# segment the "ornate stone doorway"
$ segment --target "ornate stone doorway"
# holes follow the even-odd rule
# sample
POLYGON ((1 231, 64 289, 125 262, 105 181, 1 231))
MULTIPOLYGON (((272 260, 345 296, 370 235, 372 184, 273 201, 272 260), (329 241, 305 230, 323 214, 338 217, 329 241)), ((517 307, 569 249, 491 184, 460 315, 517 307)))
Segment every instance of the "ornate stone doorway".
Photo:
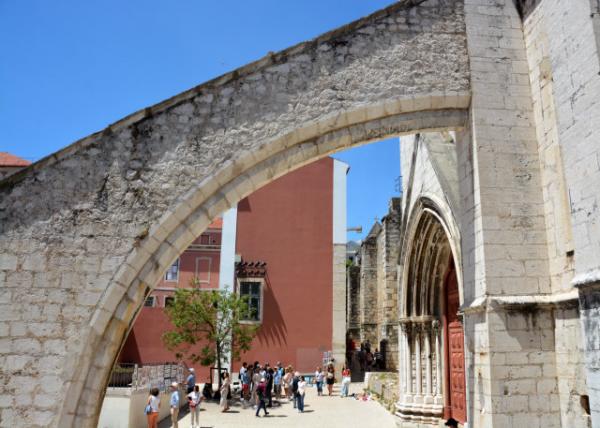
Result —
POLYGON ((448 233, 437 213, 429 208, 423 208, 415 222, 415 227, 409 227, 406 246, 408 250, 404 255, 401 294, 401 362, 400 379, 401 389, 397 415, 407 422, 437 425, 441 417, 453 417, 462 422, 466 422, 466 403, 464 341, 463 327, 458 315, 460 297, 456 268, 448 233))

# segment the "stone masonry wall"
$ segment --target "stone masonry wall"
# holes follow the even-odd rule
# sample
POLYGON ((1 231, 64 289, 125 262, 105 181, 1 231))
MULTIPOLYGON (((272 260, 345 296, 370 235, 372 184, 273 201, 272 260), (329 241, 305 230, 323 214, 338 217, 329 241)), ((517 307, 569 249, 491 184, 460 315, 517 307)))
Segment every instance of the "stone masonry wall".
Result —
MULTIPOLYGON (((469 162, 473 171, 460 171, 462 204, 462 246, 465 295, 464 304, 466 335, 466 349, 469 354, 467 382, 470 421, 477 426, 561 426, 555 409, 540 407, 537 402, 509 399, 504 394, 504 385, 510 381, 520 381, 524 388, 535 389, 537 381, 529 371, 508 371, 493 362, 519 352, 538 352, 543 360, 552 361, 555 352, 549 342, 541 341, 537 333, 525 331, 513 335, 508 325, 510 304, 551 293, 549 275, 545 217, 537 139, 531 97, 530 79, 521 19, 512 0, 471 0, 465 3, 468 45, 472 78, 471 133, 460 136, 458 159, 469 162)), ((555 364, 548 362, 547 378, 551 380, 556 371, 555 364)), ((543 336, 553 338, 552 328, 543 324, 543 336)), ((547 403, 552 400, 551 394, 546 395, 547 403)))
MULTIPOLYGON (((552 78, 551 95, 556 111, 553 116, 563 164, 572 236, 572 246, 564 250, 575 250, 568 257, 575 268, 574 277, 571 283, 563 286, 575 285, 580 291, 582 337, 585 347, 587 390, 590 400, 593 427, 600 426, 600 328, 598 299, 600 276, 600 194, 600 148, 598 144, 600 121, 600 79, 598 74, 600 70, 599 48, 598 44, 600 23, 599 6, 597 1, 581 0, 566 2, 555 0, 543 0, 525 21, 532 29, 532 40, 535 31, 545 37, 544 50, 544 72, 552 78)), ((576 391, 584 393, 581 384, 576 391)), ((536 76, 532 72, 532 82, 536 76)))
POLYGON ((585 357, 576 297, 577 293, 572 284, 575 256, 570 209, 569 194, 567 186, 560 139, 559 139, 553 68, 550 49, 550 39, 556 37, 556 28, 549 26, 547 14, 552 14, 552 1, 543 1, 530 10, 523 22, 532 93, 533 107, 540 158, 540 164, 543 192, 550 279, 552 291, 568 295, 569 302, 566 307, 555 310, 555 352, 558 395, 560 402, 560 415, 562 426, 585 427, 590 423, 589 418, 582 406, 582 397, 587 396, 584 361, 585 357))
POLYGON ((370 234, 365 239, 361 245, 360 288, 360 322, 361 334, 360 341, 363 342, 369 340, 373 347, 377 346, 378 340, 377 323, 378 301, 378 292, 377 273, 378 267, 377 262, 378 258, 377 243, 377 234, 370 234))
POLYGON ((177 255, 218 215, 246 195, 284 173, 342 148, 395 134, 438 127, 459 126, 465 120, 462 111, 469 103, 469 78, 462 1, 439 0, 430 2, 402 1, 374 15, 316 39, 275 54, 188 91, 162 103, 140 111, 0 182, 0 425, 92 427, 96 422, 108 375, 124 336, 147 292, 177 255))

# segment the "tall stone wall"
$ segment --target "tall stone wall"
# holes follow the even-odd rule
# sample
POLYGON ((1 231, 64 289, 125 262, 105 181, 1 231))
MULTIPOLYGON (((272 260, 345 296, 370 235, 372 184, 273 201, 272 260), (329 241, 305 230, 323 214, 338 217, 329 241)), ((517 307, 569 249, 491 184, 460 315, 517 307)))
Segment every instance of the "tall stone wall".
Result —
POLYGON ((378 289, 378 263, 377 239, 381 227, 377 222, 361 245, 360 256, 361 263, 360 268, 360 298, 359 302, 360 310, 360 338, 361 342, 369 341, 374 347, 378 342, 378 289))
POLYGON ((378 286, 378 342, 387 341, 387 347, 385 356, 387 369, 393 370, 398 368, 398 277, 397 273, 398 257, 401 244, 400 240, 401 198, 392 198, 389 203, 388 213, 381 220, 382 227, 377 240, 378 262, 378 276, 377 280, 378 286))
MULTIPOLYGON (((531 85, 531 91, 540 162, 550 281, 552 292, 563 297, 565 301, 554 312, 555 356, 557 383, 557 388, 562 426, 586 426, 588 419, 586 412, 582 407, 582 397, 587 397, 587 389, 585 375, 583 339, 577 304, 577 293, 571 282, 574 274, 575 247, 573 239, 569 195, 562 154, 563 150, 559 136, 555 90, 555 79, 551 57, 550 40, 557 37, 556 27, 549 27, 553 7, 549 1, 545 1, 525 11, 523 25, 531 85)), ((530 264, 529 269, 535 268, 530 264)))
MULTIPOLYGON (((525 39, 528 45, 528 58, 542 163, 548 173, 546 202, 555 205, 547 209, 551 277, 555 288, 569 292, 574 286, 579 288, 582 338, 585 349, 584 358, 587 368, 587 393, 590 399, 593 424, 600 426, 600 308, 598 296, 600 277, 600 215, 600 149, 598 142, 600 107, 598 96, 600 89, 598 74, 600 67, 598 43, 600 31, 599 5, 596 1, 580 0, 568 2, 545 0, 534 5, 524 17, 525 39)), ((572 379, 561 382, 561 403, 566 408, 580 409, 576 399, 586 393, 586 381, 572 379)), ((581 361, 572 357, 568 363, 562 362, 559 374, 580 372, 581 361)), ((578 330, 578 320, 572 316, 566 332, 556 330, 557 337, 578 330)))

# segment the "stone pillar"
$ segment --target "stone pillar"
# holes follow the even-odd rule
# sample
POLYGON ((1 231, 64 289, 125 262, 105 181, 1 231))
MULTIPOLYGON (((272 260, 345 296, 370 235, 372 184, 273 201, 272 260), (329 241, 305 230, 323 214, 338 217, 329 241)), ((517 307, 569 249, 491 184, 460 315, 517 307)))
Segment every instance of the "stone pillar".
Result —
POLYGON ((426 361, 426 380, 425 399, 425 403, 432 403, 432 366, 431 343, 431 324, 427 323, 423 325, 424 342, 426 361))
POLYGON ((442 368, 441 363, 442 359, 440 345, 440 326, 438 320, 434 320, 432 323, 432 328, 435 341, 436 368, 436 387, 435 394, 436 398, 442 396, 442 390, 441 386, 442 382, 442 368))
POLYGON ((406 382, 406 392, 407 396, 412 396, 412 367, 411 348, 410 344, 411 340, 411 326, 407 323, 403 323, 402 328, 404 343, 405 376, 406 382))
MULTIPOLYGON (((529 73, 521 20, 512 0, 471 0, 464 3, 472 88, 472 100, 470 114, 470 129, 457 139, 461 201, 461 255, 463 303, 465 310, 465 358, 472 363, 466 365, 467 417, 470 426, 515 426, 524 423, 534 425, 557 416, 556 411, 538 403, 551 401, 549 395, 537 400, 499 399, 508 380, 518 382, 523 389, 536 391, 538 376, 524 370, 510 373, 500 362, 512 355, 538 353, 547 361, 553 361, 553 345, 546 334, 551 334, 549 328, 543 335, 524 328, 519 333, 519 340, 515 340, 515 334, 507 328, 508 319, 512 319, 500 305, 491 308, 488 303, 495 296, 533 296, 550 292, 547 246, 540 171, 540 161, 533 114, 529 73)), ((545 370, 537 369, 542 373, 547 372, 549 384, 555 378, 552 363, 548 363, 545 370)))
POLYGON ((421 353, 421 339, 422 325, 419 323, 415 323, 413 329, 414 327, 415 353, 415 370, 416 382, 415 387, 416 391, 415 392, 418 400, 422 399, 422 376, 421 353))

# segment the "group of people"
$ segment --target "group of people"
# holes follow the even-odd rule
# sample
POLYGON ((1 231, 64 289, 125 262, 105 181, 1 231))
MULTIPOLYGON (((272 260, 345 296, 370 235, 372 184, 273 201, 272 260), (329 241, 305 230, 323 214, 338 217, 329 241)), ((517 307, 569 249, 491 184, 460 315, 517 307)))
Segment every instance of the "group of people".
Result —
MULTIPOLYGON (((267 409, 273 407, 273 403, 283 399, 293 402, 293 406, 300 413, 304 412, 307 379, 290 365, 284 368, 280 361, 273 367, 268 363, 262 365, 257 362, 250 365, 244 361, 239 372, 239 378, 241 385, 241 401, 244 408, 251 404, 256 410, 255 414, 258 418, 262 409, 265 416, 269 414, 267 409)), ((199 427, 199 416, 200 404, 203 399, 213 399, 212 382, 206 382, 201 394, 199 387, 196 383, 195 369, 191 368, 185 382, 187 402, 190 410, 192 428, 199 427)), ((323 389, 325 385, 329 396, 333 396, 333 385, 337 381, 334 363, 329 363, 323 371, 321 367, 317 367, 312 380, 319 396, 323 396, 323 389)), ((160 401, 158 388, 152 388, 146 404, 145 411, 147 415, 149 428, 156 428, 158 423, 160 401)), ((229 410, 229 400, 231 396, 231 376, 225 371, 220 374, 221 379, 219 392, 221 411, 225 412, 229 410)), ((175 382, 171 383, 170 413, 173 427, 178 428, 179 402, 179 385, 175 382)), ((340 396, 347 397, 349 392, 350 376, 350 370, 345 365, 342 371, 342 387, 340 396)))
POLYGON ((242 387, 241 398, 243 406, 247 406, 248 403, 252 404, 256 410, 257 418, 262 408, 265 416, 269 414, 267 408, 273 407, 273 399, 277 401, 285 398, 291 401, 293 400, 294 406, 300 412, 304 412, 304 402, 306 383, 306 379, 299 372, 295 372, 292 366, 285 367, 279 362, 272 368, 268 362, 262 365, 257 361, 250 365, 245 361, 240 369, 239 376, 242 387))
MULTIPOLYGON (((160 411, 160 389, 155 387, 150 390, 150 394, 147 400, 145 411, 147 418, 148 428, 157 428, 160 411)), ((170 414, 173 428, 178 428, 178 421, 180 404, 179 403, 179 385, 177 382, 173 382, 170 387, 171 393, 169 405, 170 407, 170 414)), ((199 410, 200 398, 199 387, 195 385, 188 393, 188 399, 192 421, 192 427, 199 427, 199 410)))

